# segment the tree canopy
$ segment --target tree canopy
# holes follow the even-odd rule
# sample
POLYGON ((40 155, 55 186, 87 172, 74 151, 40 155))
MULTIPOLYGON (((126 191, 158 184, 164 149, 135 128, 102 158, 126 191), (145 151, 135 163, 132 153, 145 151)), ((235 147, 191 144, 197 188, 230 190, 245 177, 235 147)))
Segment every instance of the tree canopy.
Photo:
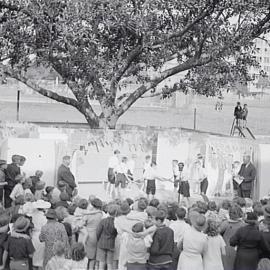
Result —
POLYGON ((248 67, 257 63, 252 54, 256 51, 254 39, 267 33, 270 28, 270 2, 249 0, 116 0, 0 0, 0 68, 2 76, 14 78, 22 82, 40 94, 76 108, 84 115, 91 128, 106 126, 114 128, 118 119, 140 98, 149 93, 169 97, 172 92, 193 89, 196 93, 204 95, 214 95, 237 80, 249 80, 248 67), (27 72, 29 68, 38 65, 53 68, 72 91, 74 98, 63 96, 39 85, 28 77, 27 72), (97 114, 91 105, 93 98, 100 103, 101 113, 97 114), (126 92, 122 91, 123 86, 131 83, 137 87, 126 92), (176 63, 172 66, 167 64, 172 58, 176 63), (174 84, 166 83, 174 75, 174 84), (165 85, 160 91, 159 85, 165 82, 165 85), (175 76, 181 72, 183 76, 175 76))

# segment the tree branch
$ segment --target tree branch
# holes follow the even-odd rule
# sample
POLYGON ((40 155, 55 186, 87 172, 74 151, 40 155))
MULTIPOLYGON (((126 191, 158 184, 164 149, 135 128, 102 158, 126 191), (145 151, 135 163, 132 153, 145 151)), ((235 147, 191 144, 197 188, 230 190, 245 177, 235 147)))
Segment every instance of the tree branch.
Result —
POLYGON ((123 64, 122 66, 113 78, 111 82, 111 84, 110 88, 113 99, 115 99, 116 96, 117 86, 118 83, 122 77, 128 69, 134 60, 138 57, 142 50, 142 45, 138 45, 131 51, 126 60, 123 64))
POLYGON ((3 67, 1 64, 1 68, 3 68, 4 74, 19 81, 23 83, 27 86, 32 89, 36 92, 44 96, 54 100, 58 102, 63 103, 67 105, 70 105, 78 109, 79 105, 78 101, 72 98, 67 97, 59 95, 56 93, 50 90, 44 88, 40 86, 34 82, 22 75, 20 73, 7 68, 8 67, 3 67))
POLYGON ((208 57, 200 59, 198 59, 194 57, 190 59, 184 63, 177 66, 164 71, 156 78, 151 81, 145 85, 143 85, 136 89, 134 92, 129 95, 127 99, 120 104, 116 111, 116 112, 118 116, 119 117, 133 105, 137 100, 139 98, 146 93, 146 92, 155 87, 160 83, 166 79, 174 75, 192 68, 204 65, 212 61, 212 57, 208 57))

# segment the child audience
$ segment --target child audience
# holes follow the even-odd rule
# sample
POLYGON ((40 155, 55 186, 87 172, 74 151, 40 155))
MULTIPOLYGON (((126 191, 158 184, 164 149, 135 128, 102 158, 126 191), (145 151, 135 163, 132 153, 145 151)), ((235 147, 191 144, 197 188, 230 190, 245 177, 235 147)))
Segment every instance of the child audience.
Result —
POLYGON ((155 198, 150 201, 144 197, 140 197, 133 200, 128 198, 124 200, 117 199, 105 203, 91 194, 88 200, 67 194, 64 186, 60 181, 58 187, 46 186, 45 182, 41 181, 42 172, 37 171, 34 177, 28 178, 21 174, 17 174, 14 179, 16 184, 11 193, 12 205, 6 209, 0 208, 0 269, 21 270, 106 270, 191 270, 249 270, 268 269, 270 256, 270 201, 268 197, 259 202, 237 198, 220 202, 210 201, 206 203, 202 201, 195 202, 191 207, 184 207, 173 201, 160 201, 155 198))

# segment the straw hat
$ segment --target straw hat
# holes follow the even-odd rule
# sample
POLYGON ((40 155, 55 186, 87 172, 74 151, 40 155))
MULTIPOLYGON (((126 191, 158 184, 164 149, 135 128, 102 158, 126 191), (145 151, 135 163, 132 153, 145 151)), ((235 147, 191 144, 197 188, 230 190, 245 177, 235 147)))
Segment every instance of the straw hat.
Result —
POLYGON ((35 202, 33 202, 33 208, 38 209, 49 209, 51 207, 51 203, 47 202, 43 200, 38 200, 35 202))
POLYGON ((24 232, 28 229, 30 225, 30 221, 29 219, 22 216, 18 218, 15 222, 13 226, 15 232, 21 233, 19 232, 24 232))

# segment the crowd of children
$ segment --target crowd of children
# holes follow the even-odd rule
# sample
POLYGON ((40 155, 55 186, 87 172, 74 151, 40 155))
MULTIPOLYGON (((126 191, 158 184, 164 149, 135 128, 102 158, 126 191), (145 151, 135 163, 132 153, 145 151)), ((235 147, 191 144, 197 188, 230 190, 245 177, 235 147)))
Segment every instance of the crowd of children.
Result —
POLYGON ((268 269, 270 256, 270 199, 266 198, 254 204, 251 199, 236 198, 232 201, 225 200, 219 206, 213 201, 208 202, 198 201, 188 208, 174 201, 166 202, 161 202, 157 199, 149 200, 143 197, 122 200, 116 199, 110 202, 103 202, 94 196, 90 196, 87 200, 76 195, 70 198, 65 191, 55 187, 45 187, 40 179, 36 181, 33 187, 28 179, 27 190, 35 189, 35 194, 28 192, 14 197, 14 204, 8 208, 0 210, 0 269, 20 270, 37 269, 51 270, 66 269, 108 269, 131 270, 162 269, 187 270, 191 269, 202 270, 245 270, 268 269), (43 187, 41 196, 35 197, 38 187, 43 187))

